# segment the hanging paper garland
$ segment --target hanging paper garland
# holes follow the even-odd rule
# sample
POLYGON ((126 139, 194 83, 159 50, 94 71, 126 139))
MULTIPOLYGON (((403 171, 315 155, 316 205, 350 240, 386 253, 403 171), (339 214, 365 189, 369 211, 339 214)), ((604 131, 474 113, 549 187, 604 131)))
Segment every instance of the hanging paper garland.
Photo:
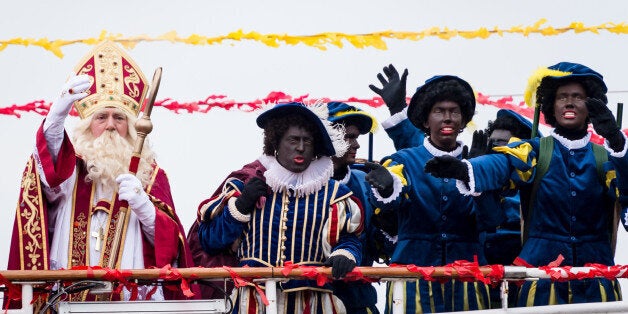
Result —
POLYGON ((58 58, 63 58, 62 47, 79 43, 94 45, 104 40, 109 40, 117 42, 129 48, 133 48, 138 42, 162 42, 181 43, 189 45, 217 45, 227 41, 257 41, 267 46, 276 48, 283 44, 293 46, 302 44, 322 50, 326 50, 331 45, 342 49, 345 43, 361 49, 369 47, 382 50, 388 49, 384 39, 406 40, 417 41, 430 37, 447 40, 457 37, 468 39, 486 39, 494 35, 502 37, 508 34, 515 34, 527 37, 532 34, 538 34, 544 36, 555 36, 570 32, 575 34, 588 33, 599 34, 602 30, 614 34, 628 34, 628 24, 623 22, 617 23, 609 22, 593 26, 586 26, 581 22, 572 22, 568 25, 563 27, 543 26, 548 21, 543 18, 531 25, 525 26, 518 25, 507 28, 491 27, 481 27, 475 30, 459 30, 446 27, 431 27, 418 32, 410 32, 388 31, 360 34, 349 34, 337 32, 328 32, 309 35, 263 34, 254 31, 246 32, 239 30, 220 36, 208 36, 193 34, 183 38, 174 30, 155 37, 144 35, 126 37, 121 34, 114 34, 103 30, 97 38, 69 39, 26 38, 18 37, 6 40, 0 40, 0 52, 10 45, 33 46, 40 47, 55 54, 58 58))
MULTIPOLYGON (((295 102, 314 103, 318 101, 328 102, 333 101, 364 104, 370 107, 377 108, 385 104, 380 97, 366 98, 350 97, 346 99, 332 99, 327 97, 319 98, 309 98, 308 94, 296 97, 277 91, 269 93, 265 98, 249 101, 236 101, 228 99, 226 95, 211 95, 202 100, 190 102, 180 102, 169 98, 155 101, 154 106, 164 108, 176 114, 185 113, 207 113, 213 109, 219 108, 227 110, 235 109, 243 111, 253 111, 261 109, 264 105, 276 103, 295 102)), ((489 96, 477 92, 476 99, 477 104, 494 106, 500 109, 510 109, 531 120, 534 114, 534 110, 526 105, 524 101, 514 102, 512 96, 503 97, 493 101, 489 96)), ((32 112, 44 116, 48 113, 51 103, 43 100, 36 100, 26 104, 18 105, 14 104, 8 107, 4 107, 0 108, 0 115, 10 115, 20 118, 22 113, 32 112)), ((603 144, 603 138, 593 132, 591 126, 590 128, 592 135, 591 141, 598 144, 603 144)), ((69 115, 75 116, 79 116, 73 107, 69 115)))

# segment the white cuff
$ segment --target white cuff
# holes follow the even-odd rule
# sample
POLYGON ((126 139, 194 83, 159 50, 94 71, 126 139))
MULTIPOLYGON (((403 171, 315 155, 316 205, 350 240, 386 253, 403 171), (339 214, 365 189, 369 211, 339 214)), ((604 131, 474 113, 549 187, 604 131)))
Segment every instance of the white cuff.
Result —
POLYGON ((354 262, 357 263, 355 256, 345 249, 337 249, 332 252, 329 257, 338 256, 340 255, 348 258, 354 262))
POLYGON ((471 164, 468 160, 464 159, 461 161, 464 162, 467 166, 469 179, 468 186, 468 188, 466 183, 460 180, 456 180, 456 186, 461 194, 467 196, 471 195, 472 196, 477 196, 481 195, 481 192, 476 192, 475 189, 475 184, 473 168, 471 164))
POLYGON ((244 215, 238 210, 234 202, 238 199, 236 197, 232 197, 227 200, 228 208, 229 212, 233 218, 234 218, 238 221, 243 223, 247 223, 249 222, 251 218, 251 214, 244 215))
POLYGON ((407 113, 407 107, 408 109, 407 105, 403 110, 391 116, 387 119, 381 122, 382 128, 387 129, 395 126, 408 118, 407 113))
POLYGON ((603 147, 610 153, 610 156, 620 158, 624 157, 628 149, 628 139, 625 133, 621 131, 620 132, 625 139, 625 143, 623 148, 620 152, 616 152, 611 148, 608 146, 609 142, 605 139, 603 147))
POLYGON ((398 197, 401 192, 403 185, 400 180, 396 175, 391 172, 391 173, 393 180, 393 190, 392 194, 388 197, 385 198, 380 195, 379 191, 375 188, 371 187, 371 188, 376 199, 376 200, 381 202, 385 204, 391 203, 393 201, 398 197))

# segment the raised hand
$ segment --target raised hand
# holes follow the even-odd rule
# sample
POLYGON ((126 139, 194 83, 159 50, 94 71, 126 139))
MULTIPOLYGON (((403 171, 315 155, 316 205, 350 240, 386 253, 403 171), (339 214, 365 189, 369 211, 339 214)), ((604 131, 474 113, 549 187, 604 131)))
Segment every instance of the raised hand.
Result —
POLYGON ((246 215, 251 213, 255 207, 255 205, 260 197, 265 196, 268 192, 268 186, 265 181, 257 177, 253 177, 245 184, 241 192, 241 195, 236 199, 235 204, 238 211, 243 214, 246 215))
POLYGON ((382 85, 381 89, 372 84, 368 87, 382 98, 389 110, 391 115, 402 111, 406 106, 406 81, 408 73, 406 68, 400 77, 398 72, 392 64, 388 65, 383 68, 383 71, 386 76, 386 78, 380 73, 376 76, 382 85))
POLYGON ((89 75, 78 75, 70 78, 64 85, 61 90, 60 96, 52 104, 47 116, 47 120, 51 120, 50 123, 55 124, 61 123, 63 126, 63 122, 69 113, 72 107, 72 104, 76 101, 84 98, 88 95, 85 91, 91 86, 91 81, 89 75))
POLYGON ((488 133, 483 130, 477 130, 473 133, 471 149, 470 150, 467 158, 471 158, 484 155, 488 152, 488 133))
POLYGON ((467 164, 456 158, 448 155, 438 156, 431 159, 426 163, 424 169, 426 173, 429 173, 435 177, 442 178, 453 178, 468 183, 470 179, 469 180, 469 176, 467 164))
POLYGON ((378 163, 366 162, 365 165, 365 169, 369 170, 369 171, 365 178, 368 183, 372 186, 378 190, 379 194, 383 197, 388 197, 392 195, 393 189, 393 178, 391 173, 384 167, 378 163))
POLYGON ((625 140, 621 133, 620 129, 613 114, 604 101, 594 98, 587 98, 586 104, 589 114, 589 119, 590 119, 594 129, 597 133, 609 141, 609 146, 615 151, 621 151, 625 144, 625 140))

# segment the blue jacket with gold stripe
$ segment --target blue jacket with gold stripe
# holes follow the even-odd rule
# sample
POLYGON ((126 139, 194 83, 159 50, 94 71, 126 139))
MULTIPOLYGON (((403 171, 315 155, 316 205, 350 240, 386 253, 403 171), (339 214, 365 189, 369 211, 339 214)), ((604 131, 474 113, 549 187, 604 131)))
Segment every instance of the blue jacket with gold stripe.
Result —
MULTIPOLYGON (((528 213, 524 213, 526 230, 528 235, 519 257, 525 263, 535 266, 545 266, 562 256, 562 266, 583 266, 588 263, 614 265, 612 242, 614 202, 618 195, 621 201, 625 197, 628 160, 625 146, 622 152, 608 152, 608 160, 604 165, 606 181, 601 183, 589 135, 573 142, 553 132, 554 145, 548 169, 539 182, 539 187, 528 213)), ((536 138, 493 149, 503 154, 492 154, 470 159, 470 192, 480 192, 507 187, 512 189, 529 188, 535 180, 537 160, 540 152, 540 139, 536 138)), ((594 279, 578 282, 560 283, 543 280, 524 283, 519 295, 518 306, 525 306, 588 302, 613 301, 621 299, 617 282, 604 279, 594 279)))
MULTIPOLYGON (((541 181, 527 221, 528 239, 520 255, 528 264, 543 266, 553 261, 561 253, 565 258, 564 265, 582 266, 586 263, 601 263, 607 265, 614 265, 610 244, 610 228, 612 217, 612 210, 617 192, 615 174, 628 173, 628 156, 609 153, 609 161, 604 165, 607 179, 604 183, 600 182, 589 137, 575 141, 570 141, 553 133, 555 138, 553 151, 549 167, 541 181), (545 245, 542 250, 538 250, 538 241, 548 241, 557 245, 545 245)), ((504 186, 519 188, 532 184, 536 170, 536 162, 539 151, 539 137, 527 141, 512 143, 501 148, 503 154, 491 154, 469 160, 474 178, 474 184, 471 188, 476 192, 498 189, 504 186)))
POLYGON ((424 164, 434 156, 448 154, 460 158, 461 147, 450 153, 439 151, 426 138, 422 146, 403 149, 392 155, 383 159, 383 164, 394 174, 395 184, 393 195, 386 199, 373 193, 373 200, 383 211, 396 211, 398 218, 398 240, 396 248, 391 259, 392 263, 432 266, 444 265, 459 260, 473 261, 476 255, 480 264, 486 264, 483 251, 479 241, 479 232, 489 226, 496 226, 501 218, 501 212, 492 210, 481 212, 471 196, 463 196, 457 190, 455 180, 436 178, 424 172, 424 164))
MULTIPOLYGON (((353 199, 352 193, 347 187, 330 178, 316 192, 304 195, 290 190, 270 191, 261 204, 256 205, 256 209, 249 215, 242 215, 235 207, 235 201, 244 185, 244 181, 234 178, 228 178, 225 182, 221 193, 207 202, 203 213, 204 220, 199 227, 199 239, 204 249, 210 253, 219 251, 231 247, 237 252, 242 266, 283 266, 285 262, 290 261, 296 264, 311 265, 321 265, 332 255, 344 255, 359 264, 361 260, 361 246, 358 239, 363 227, 361 209, 353 199)), ((302 281, 293 281, 282 285, 284 291, 293 288, 315 285, 315 283, 302 281)))

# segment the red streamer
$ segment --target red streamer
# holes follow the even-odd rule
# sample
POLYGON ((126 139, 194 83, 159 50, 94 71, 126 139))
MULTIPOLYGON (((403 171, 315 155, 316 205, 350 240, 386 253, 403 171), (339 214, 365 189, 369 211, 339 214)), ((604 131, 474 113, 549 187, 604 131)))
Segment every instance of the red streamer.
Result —
POLYGON ((284 276, 288 276, 292 271, 294 269, 300 268, 299 267, 299 265, 292 262, 290 261, 288 261, 284 263, 284 267, 282 268, 281 272, 284 276))
MULTIPOLYGON (((170 266, 172 265, 168 264, 161 268, 159 274, 159 278, 164 280, 171 281, 176 281, 181 280, 180 287, 183 293, 186 297, 190 298, 194 296, 194 294, 191 290, 188 282, 181 274, 176 268, 170 266)), ((175 289, 173 286, 171 289, 175 289)))
POLYGON ((376 282, 378 281, 371 278, 365 277, 359 268, 354 268, 353 270, 346 274, 343 280, 343 281, 347 282, 352 281, 358 281, 370 283, 376 282))
MULTIPOLYGON (((154 107, 162 107, 177 114, 184 113, 208 113, 211 109, 220 108, 226 110, 236 109, 241 111, 250 112, 262 109, 265 104, 292 102, 314 103, 318 101, 325 101, 323 102, 335 101, 351 103, 360 103, 375 108, 382 106, 384 103, 380 97, 364 98, 350 97, 346 99, 332 99, 325 97, 314 99, 310 99, 308 94, 296 97, 287 94, 279 91, 272 91, 264 98, 251 101, 238 101, 230 100, 224 95, 211 95, 202 100, 184 103, 168 98, 156 101, 154 107)), ((531 120, 533 119, 534 113, 534 109, 529 107, 522 101, 514 103, 512 95, 493 100, 489 96, 478 92, 476 102, 483 105, 489 105, 494 106, 500 109, 510 109, 531 120)), ((43 100, 36 100, 23 105, 18 105, 14 104, 8 107, 0 108, 0 115, 12 115, 21 119, 21 113, 26 112, 32 112, 44 116, 48 113, 51 103, 43 100)), ((605 140, 595 133, 590 126, 589 131, 592 134, 591 141, 598 144, 602 144, 605 140)), ((77 112, 73 107, 69 115, 78 116, 77 112)), ((540 123, 546 125, 545 123, 540 121, 540 123)), ((627 128, 623 132, 628 132, 627 128)))
POLYGON ((252 282, 252 281, 244 279, 229 267, 227 266, 223 266, 223 268, 227 270, 229 273, 234 283, 234 286, 238 288, 248 286, 254 286, 257 292, 260 296, 264 305, 269 305, 269 302, 263 290, 258 284, 252 282))
POLYGON ((0 273, 0 285, 4 285, 6 289, 4 296, 9 301, 5 301, 5 312, 7 311, 10 303, 10 301, 18 301, 22 299, 22 292, 21 287, 18 286, 13 284, 3 276, 0 273))

